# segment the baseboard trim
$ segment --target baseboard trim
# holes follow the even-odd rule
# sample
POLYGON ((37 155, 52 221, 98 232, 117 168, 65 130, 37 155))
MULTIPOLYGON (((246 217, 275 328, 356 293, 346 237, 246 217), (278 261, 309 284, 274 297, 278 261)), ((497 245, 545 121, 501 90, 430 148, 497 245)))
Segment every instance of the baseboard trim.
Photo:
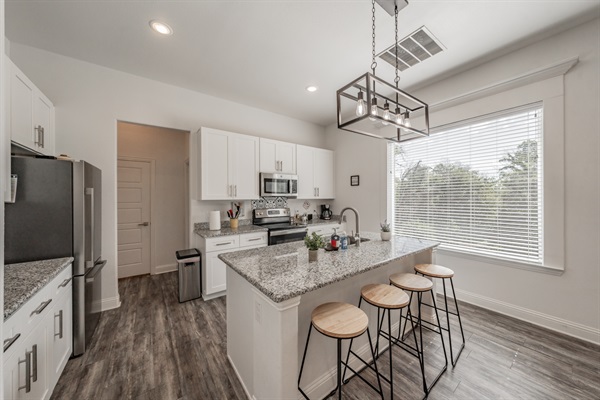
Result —
POLYGON ((256 398, 250 394, 250 393, 244 383, 235 365, 229 355, 230 354, 227 354, 227 358, 235 373, 246 394, 248 399, 251 400, 256 400, 256 398))
POLYGON ((119 308, 121 304, 119 296, 103 299, 99 301, 94 301, 92 304, 92 312, 96 313, 97 312, 102 312, 117 308, 119 308))
POLYGON ((600 329, 597 329, 529 309, 463 290, 458 289, 456 290, 459 300, 497 312, 517 319, 532 323, 539 326, 593 343, 600 344, 600 329))
POLYGON ((154 275, 177 271, 178 265, 178 264, 174 263, 176 264, 168 264, 157 266, 154 269, 153 275, 154 273, 154 275))

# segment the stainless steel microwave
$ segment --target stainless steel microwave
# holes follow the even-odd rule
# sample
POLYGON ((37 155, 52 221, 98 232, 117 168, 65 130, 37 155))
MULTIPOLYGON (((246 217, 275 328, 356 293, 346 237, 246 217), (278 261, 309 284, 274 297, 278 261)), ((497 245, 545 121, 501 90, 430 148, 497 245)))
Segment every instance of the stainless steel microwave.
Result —
POLYGON ((298 193, 298 176, 296 175, 265 173, 260 173, 260 197, 267 197, 279 196, 284 197, 297 197, 298 193))

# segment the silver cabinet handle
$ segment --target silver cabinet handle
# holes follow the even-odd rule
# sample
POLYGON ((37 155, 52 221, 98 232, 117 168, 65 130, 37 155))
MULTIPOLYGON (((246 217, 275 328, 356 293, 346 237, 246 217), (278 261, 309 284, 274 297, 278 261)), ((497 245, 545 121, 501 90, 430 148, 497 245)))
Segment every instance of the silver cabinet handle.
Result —
POLYGON ((317 188, 317 197, 320 197, 320 188, 317 188))
POLYGON ((19 361, 19 365, 23 363, 25 363, 25 386, 19 386, 18 389, 19 390, 25 389, 25 392, 28 393, 31 391, 31 358, 32 352, 26 350, 25 355, 25 360, 21 361, 20 359, 19 361))
POLYGON ((35 314, 40 314, 52 301, 52 299, 50 299, 46 301, 41 303, 35 310, 31 312, 30 316, 32 316, 35 314))
POLYGON ((227 185, 227 190, 228 194, 227 194, 229 198, 231 195, 231 186, 229 185, 227 185))
POLYGON ((14 343, 18 340, 21 335, 22 334, 18 333, 16 335, 11 338, 4 340, 3 347, 3 352, 6 352, 12 345, 14 343))
POLYGON ((149 222, 144 222, 139 224, 137 225, 139 226, 149 226, 149 222))
MULTIPOLYGON (((59 332, 57 335, 55 332, 54 336, 58 336, 60 340, 61 339, 63 338, 63 311, 62 308, 59 312, 58 316, 59 320, 59 332)), ((57 316, 58 315, 55 315, 55 319, 57 316)))
POLYGON ((72 277, 69 278, 64 280, 58 287, 61 288, 67 286, 68 284, 72 279, 72 277))
POLYGON ((41 126, 39 125, 34 127, 34 143, 35 145, 39 145, 40 143, 40 132, 41 126))
POLYGON ((41 131, 41 141, 40 146, 43 148, 45 148, 45 132, 44 127, 41 127, 40 125, 41 131))
POLYGON ((33 359, 32 363, 33 373, 33 382, 36 382, 37 380, 38 373, 37 362, 37 344, 32 346, 32 355, 33 359))
POLYGON ((234 185, 234 197, 237 197, 237 185, 234 185))
POLYGON ((252 239, 248 239, 249 243, 251 241, 255 241, 262 240, 262 238, 254 238, 252 239))
POLYGON ((220 243, 217 243, 216 246, 220 246, 232 244, 234 242, 224 242, 220 243))

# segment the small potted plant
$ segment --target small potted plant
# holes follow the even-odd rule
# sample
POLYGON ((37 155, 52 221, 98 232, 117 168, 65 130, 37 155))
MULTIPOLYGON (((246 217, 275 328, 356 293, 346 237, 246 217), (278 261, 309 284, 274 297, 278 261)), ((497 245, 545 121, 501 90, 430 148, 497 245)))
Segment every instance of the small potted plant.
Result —
POLYGON ((323 248, 325 244, 323 238, 315 232, 313 232, 312 235, 305 235, 304 242, 309 251, 309 262, 318 261, 318 249, 323 248))
POLYGON ((387 223, 387 219, 382 223, 380 223, 381 230, 380 235, 382 240, 385 241, 389 241, 391 238, 392 234, 390 229, 390 225, 391 224, 387 223))

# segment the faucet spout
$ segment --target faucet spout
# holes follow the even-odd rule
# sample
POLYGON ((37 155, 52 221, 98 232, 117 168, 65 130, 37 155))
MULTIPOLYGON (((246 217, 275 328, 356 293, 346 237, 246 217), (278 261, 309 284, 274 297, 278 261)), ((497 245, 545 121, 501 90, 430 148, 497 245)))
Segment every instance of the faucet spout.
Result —
POLYGON ((360 220, 358 211, 355 208, 351 207, 347 207, 343 209, 342 210, 340 214, 340 223, 343 223, 343 218, 345 211, 349 210, 355 213, 355 230, 356 232, 354 237, 356 242, 356 247, 360 246, 360 220))

